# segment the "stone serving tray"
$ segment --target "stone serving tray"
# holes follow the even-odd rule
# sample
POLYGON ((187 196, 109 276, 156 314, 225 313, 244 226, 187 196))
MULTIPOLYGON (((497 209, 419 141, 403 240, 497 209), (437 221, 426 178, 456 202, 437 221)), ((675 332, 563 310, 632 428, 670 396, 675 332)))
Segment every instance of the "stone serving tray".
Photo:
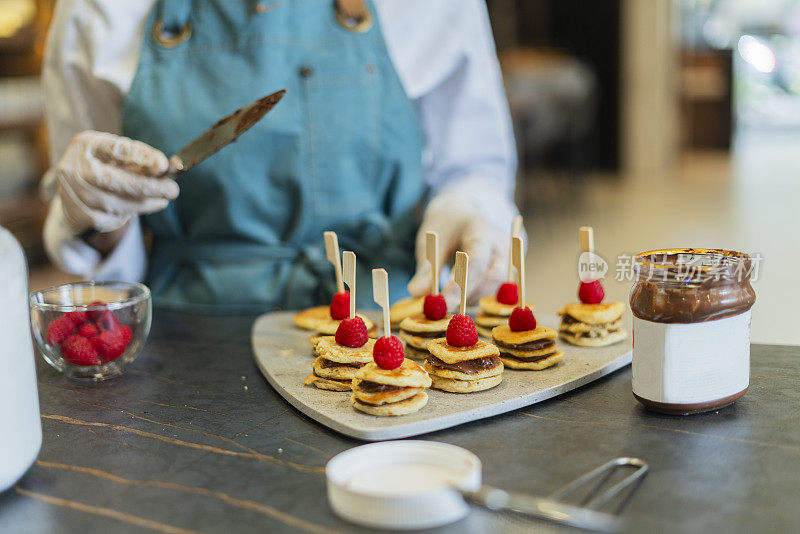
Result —
MULTIPOLYGON (((626 316, 624 323, 629 335, 627 340, 605 348, 589 348, 573 346, 559 340, 557 345, 564 353, 563 360, 556 366, 542 371, 519 371, 508 369, 504 371, 502 384, 492 389, 471 394, 457 394, 428 389, 429 403, 418 412, 400 417, 377 417, 358 412, 350 405, 350 392, 334 392, 303 385, 303 381, 310 372, 313 358, 309 341, 310 332, 296 328, 292 320, 293 312, 278 312, 261 316, 254 323, 251 334, 255 360, 260 370, 275 390, 297 409, 318 422, 336 431, 360 440, 373 441, 396 439, 423 434, 515 410, 559 395, 596 380, 631 363, 630 318, 626 316)), ((553 328, 558 326, 557 316, 536 314, 540 324, 553 328)), ((377 321, 378 312, 365 314, 377 321)))

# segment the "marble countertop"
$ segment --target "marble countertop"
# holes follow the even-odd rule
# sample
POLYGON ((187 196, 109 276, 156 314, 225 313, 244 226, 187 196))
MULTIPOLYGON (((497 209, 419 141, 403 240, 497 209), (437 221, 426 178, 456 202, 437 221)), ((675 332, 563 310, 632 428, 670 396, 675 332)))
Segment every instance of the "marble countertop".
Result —
MULTIPOLYGON (((320 426, 290 406, 268 384, 254 364, 249 336, 254 317, 199 317, 156 310, 152 334, 142 354, 121 378, 96 384, 70 382, 39 359, 37 363, 44 441, 38 462, 16 486, 0 495, 0 533, 81 532, 357 532, 361 531, 333 515, 326 501, 324 466, 330 457, 359 443, 320 426)), ((521 410, 421 437, 463 446, 481 457, 485 483, 544 495, 579 475, 615 456, 639 456, 651 465, 650 473, 622 510, 629 531, 736 532, 795 531, 800 524, 800 355, 800 346, 753 345, 750 392, 733 406, 718 412, 684 418, 646 413, 631 396, 629 368, 565 395, 521 410)), ((475 509, 465 521, 443 528, 441 532, 521 531, 543 526, 475 509)))

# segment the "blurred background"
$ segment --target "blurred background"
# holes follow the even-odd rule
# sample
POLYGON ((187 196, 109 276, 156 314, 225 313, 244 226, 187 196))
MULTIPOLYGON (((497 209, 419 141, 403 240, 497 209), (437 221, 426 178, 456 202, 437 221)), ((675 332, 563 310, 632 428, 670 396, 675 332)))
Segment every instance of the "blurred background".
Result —
MULTIPOLYGON (((515 127, 519 158, 517 201, 524 214, 530 243, 528 254, 529 294, 540 312, 554 312, 565 302, 576 299, 579 225, 594 225, 596 249, 610 265, 606 281, 608 298, 627 301, 631 255, 644 250, 683 246, 730 248, 760 255, 752 330, 754 342, 800 343, 800 330, 792 323, 796 313, 791 305, 800 295, 792 275, 800 259, 797 233, 800 228, 800 35, 800 0, 487 0, 515 127)), ((46 30, 56 0, 0 0, 0 225, 10 229, 22 243, 29 258, 32 290, 73 278, 48 265, 40 242, 45 208, 37 193, 37 183, 48 166, 39 74, 46 30)))

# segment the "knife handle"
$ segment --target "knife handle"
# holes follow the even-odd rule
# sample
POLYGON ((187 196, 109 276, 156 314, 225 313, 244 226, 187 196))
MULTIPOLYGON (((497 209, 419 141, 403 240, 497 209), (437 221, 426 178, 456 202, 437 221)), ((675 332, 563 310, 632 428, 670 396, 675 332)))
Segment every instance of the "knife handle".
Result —
POLYGON ((184 163, 178 155, 174 155, 169 158, 169 165, 167 170, 163 177, 175 178, 175 177, 183 173, 184 169, 184 163))

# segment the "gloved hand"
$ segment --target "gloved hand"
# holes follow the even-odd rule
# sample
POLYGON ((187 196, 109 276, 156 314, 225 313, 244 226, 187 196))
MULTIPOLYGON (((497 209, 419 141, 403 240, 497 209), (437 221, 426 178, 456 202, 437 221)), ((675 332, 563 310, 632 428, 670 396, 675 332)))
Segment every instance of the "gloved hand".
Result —
MULTIPOLYGON (((452 260, 457 249, 469 254, 467 289, 467 301, 470 305, 475 303, 480 297, 494 293, 507 276, 510 238, 508 229, 500 229, 477 213, 472 206, 446 201, 442 199, 434 199, 427 207, 415 242, 417 267, 416 273, 407 286, 412 296, 422 296, 428 294, 431 288, 431 268, 426 259, 426 231, 436 231, 439 236, 440 258, 444 265, 452 260)), ((460 301, 460 290, 451 276, 442 290, 449 308, 457 306, 460 301)))
POLYGON ((55 170, 61 204, 66 221, 76 236, 89 229, 108 232, 121 228, 135 214, 152 213, 164 209, 179 193, 179 187, 173 179, 159 177, 167 171, 168 159, 162 152, 144 143, 108 133, 93 131, 84 131, 75 136, 55 170))

